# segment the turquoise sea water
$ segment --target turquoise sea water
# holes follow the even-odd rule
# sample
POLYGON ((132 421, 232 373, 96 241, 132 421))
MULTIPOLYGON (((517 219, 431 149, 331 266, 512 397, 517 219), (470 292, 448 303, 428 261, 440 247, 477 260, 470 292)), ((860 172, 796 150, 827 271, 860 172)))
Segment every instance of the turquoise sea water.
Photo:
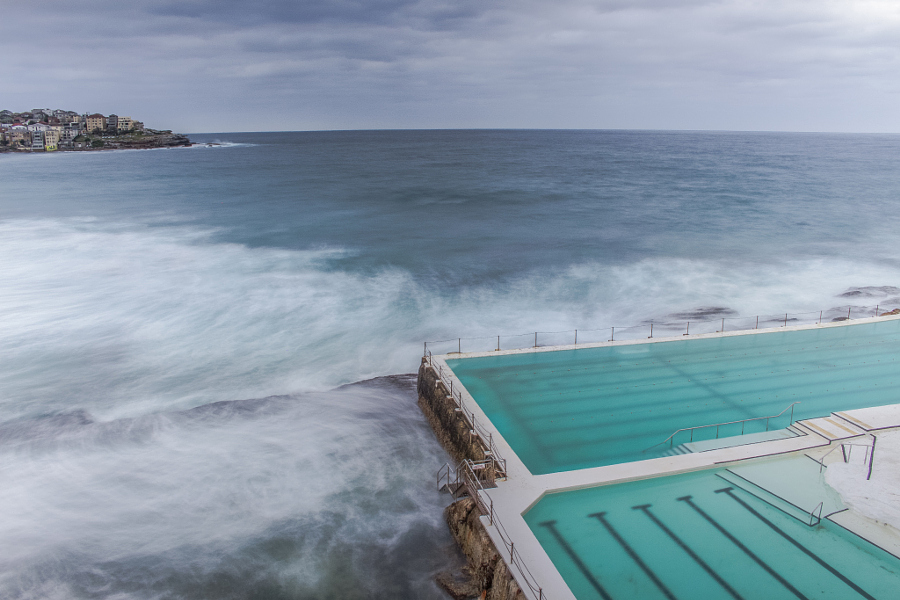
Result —
MULTIPOLYGON (((673 444, 656 445, 678 429, 776 415, 794 402, 793 419, 827 416, 833 411, 900 403, 897 387, 900 359, 900 319, 880 322, 796 331, 773 331, 759 334, 451 360, 446 361, 469 392, 532 473, 540 474, 654 458, 665 454, 673 444)), ((685 442, 785 428, 790 424, 791 410, 767 423, 763 420, 680 433, 671 440, 676 445, 685 442)))
POLYGON ((415 372, 426 340, 656 323, 734 316, 835 309, 835 314, 900 306, 900 169, 900 136, 626 131, 339 131, 335 132, 212 134, 192 137, 222 145, 175 150, 37 154, 0 157, 0 464, 5 479, 0 495, 0 598, 216 599, 445 599, 431 576, 456 557, 440 511, 449 498, 434 491, 434 472, 447 459, 415 406, 414 381, 403 377, 342 386, 382 376, 415 372))
POLYGON ((716 469, 695 473, 547 495, 527 513, 524 518, 578 599, 661 599, 704 600, 741 598, 747 600, 875 598, 885 600, 895 597, 900 564, 898 559, 825 519, 813 528, 716 476, 716 469))

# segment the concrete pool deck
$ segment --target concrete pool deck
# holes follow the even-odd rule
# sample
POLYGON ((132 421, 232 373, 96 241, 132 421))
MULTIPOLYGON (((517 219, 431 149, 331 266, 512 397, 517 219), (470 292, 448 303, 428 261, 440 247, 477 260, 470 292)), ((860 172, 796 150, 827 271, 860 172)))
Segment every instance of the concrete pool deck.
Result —
MULTIPOLYGON (((502 525, 506 539, 515 542, 515 552, 542 589, 543 597, 558 600, 575 598, 555 566, 525 521, 523 515, 547 494, 653 478, 733 465, 746 461, 782 456, 808 454, 812 458, 822 456, 842 443, 882 431, 900 428, 900 404, 841 411, 825 416, 795 422, 791 427, 794 436, 748 443, 656 458, 538 475, 532 474, 448 365, 447 360, 596 348, 628 346, 690 340, 768 334, 779 332, 835 328, 900 319, 900 316, 883 316, 824 324, 791 326, 774 329, 734 331, 578 345, 556 346, 471 353, 457 353, 429 356, 425 364, 434 371, 478 423, 475 429, 490 436, 489 444, 505 462, 505 478, 496 482, 496 487, 479 492, 483 505, 490 506, 495 520, 502 525)), ((833 521, 896 556, 900 553, 900 539, 894 530, 888 530, 849 510, 835 515, 833 521)), ((481 521, 500 555, 509 565, 513 564, 507 544, 497 525, 491 525, 491 515, 483 515, 481 521)), ((509 568, 526 597, 538 598, 524 581, 521 569, 509 568)), ((737 436, 726 439, 738 442, 737 436)))

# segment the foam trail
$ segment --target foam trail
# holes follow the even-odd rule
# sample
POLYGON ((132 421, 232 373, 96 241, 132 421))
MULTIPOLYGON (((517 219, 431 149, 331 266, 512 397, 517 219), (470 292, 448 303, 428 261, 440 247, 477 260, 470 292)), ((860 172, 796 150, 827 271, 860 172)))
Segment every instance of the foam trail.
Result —
POLYGON ((210 242, 209 231, 182 227, 147 228, 82 221, 33 220, 0 222, 0 260, 6 276, 0 311, 8 317, 0 323, 0 400, 6 419, 80 408, 103 420, 225 400, 317 390, 385 374, 414 371, 425 339, 626 326, 712 305, 745 315, 808 311, 851 303, 873 307, 899 301, 889 289, 860 297, 840 297, 849 287, 890 285, 900 280, 900 269, 887 264, 812 259, 771 264, 741 264, 695 260, 646 259, 624 267, 585 262, 553 274, 534 272, 500 286, 445 289, 398 269, 385 269, 369 274, 340 271, 332 263, 346 253, 339 249, 294 251, 210 242))
POLYGON ((0 429, 0 466, 6 483, 0 493, 0 535, 4 548, 0 562, 0 597, 114 597, 121 598, 188 597, 196 598, 247 597, 269 590, 272 594, 296 597, 439 598, 428 574, 455 561, 441 516, 442 499, 433 488, 431 474, 443 455, 415 408, 414 382, 409 378, 390 378, 346 387, 332 392, 212 404, 195 409, 96 423, 81 413, 7 423, 0 429))

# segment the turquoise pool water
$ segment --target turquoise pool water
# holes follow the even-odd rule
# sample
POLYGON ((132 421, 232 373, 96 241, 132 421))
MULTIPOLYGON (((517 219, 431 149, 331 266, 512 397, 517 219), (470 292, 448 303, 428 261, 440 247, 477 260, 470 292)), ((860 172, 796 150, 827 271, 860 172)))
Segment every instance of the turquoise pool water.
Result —
POLYGON ((825 519, 811 527, 719 477, 716 470, 696 473, 548 495, 524 515, 526 521, 578 600, 662 599, 701 600, 731 599, 756 600, 804 599, 896 599, 900 560, 825 519))
MULTIPOLYGON (((835 411, 897 403, 900 399, 895 384, 900 382, 900 319, 812 330, 767 332, 762 334, 447 360, 450 367, 532 474, 542 474, 660 457, 669 450, 669 445, 654 446, 680 428, 777 414, 795 400, 803 402, 794 407, 794 420, 823 416, 835 411)), ((719 437, 740 435, 741 425, 720 428, 719 437)), ((695 431, 694 441, 715 437, 715 429, 695 431)), ((764 430, 765 422, 746 423, 745 434, 764 430)), ((788 426, 788 414, 769 423, 770 429, 788 426)), ((688 433, 675 438, 674 444, 688 442, 688 433)))

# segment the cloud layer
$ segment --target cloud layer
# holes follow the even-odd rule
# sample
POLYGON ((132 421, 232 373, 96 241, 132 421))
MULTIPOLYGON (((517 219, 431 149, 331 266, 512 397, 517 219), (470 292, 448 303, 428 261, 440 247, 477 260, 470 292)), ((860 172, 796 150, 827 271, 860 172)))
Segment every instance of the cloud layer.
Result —
POLYGON ((5 57, 0 105, 11 110, 47 106, 130 114, 154 126, 170 126, 183 131, 241 131, 337 128, 452 127, 668 128, 860 131, 900 131, 896 107, 900 89, 900 5, 893 1, 823 0, 561 0, 552 3, 529 0, 338 0, 237 2, 233 0, 137 0, 126 3, 92 0, 16 3, 3 7, 9 18, 0 19, 0 49, 5 57))

